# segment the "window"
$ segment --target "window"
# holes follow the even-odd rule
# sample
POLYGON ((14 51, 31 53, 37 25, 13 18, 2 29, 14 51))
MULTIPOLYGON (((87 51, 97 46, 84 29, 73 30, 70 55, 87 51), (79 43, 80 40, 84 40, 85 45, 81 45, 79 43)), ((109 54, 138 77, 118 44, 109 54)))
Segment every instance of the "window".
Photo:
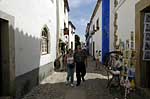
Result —
POLYGON ((131 50, 135 49, 134 48, 134 42, 132 40, 131 45, 131 50))
POLYGON ((45 27, 42 29, 42 33, 41 38, 42 38, 41 43, 41 53, 44 54, 48 54, 49 51, 48 50, 50 49, 48 48, 49 46, 48 42, 49 44, 48 32, 49 34, 48 29, 49 28, 45 27))
POLYGON ((73 35, 73 28, 71 28, 71 32, 73 35))
POLYGON ((135 40, 134 39, 134 34, 132 30, 131 35, 131 41, 135 40))
POLYGON ((95 25, 93 25, 93 31, 95 31, 95 25))
POLYGON ((71 48, 73 51, 73 42, 71 42, 71 48))
POLYGON ((98 31, 99 29, 99 18, 98 18, 96 23, 97 27, 96 27, 98 31))
POLYGON ((64 28, 66 28, 66 23, 64 21, 64 28))

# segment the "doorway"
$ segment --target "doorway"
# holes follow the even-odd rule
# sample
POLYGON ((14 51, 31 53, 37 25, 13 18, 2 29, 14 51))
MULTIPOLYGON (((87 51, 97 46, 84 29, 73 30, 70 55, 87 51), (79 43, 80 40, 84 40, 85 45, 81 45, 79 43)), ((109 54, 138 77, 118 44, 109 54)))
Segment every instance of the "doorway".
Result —
POLYGON ((146 32, 149 31, 150 31, 149 27, 150 26, 146 24, 148 23, 149 25, 150 21, 150 16, 147 15, 147 13, 150 13, 150 2, 146 0, 141 0, 143 1, 140 1, 136 4, 135 9, 135 30, 136 36, 135 34, 136 55, 136 86, 148 89, 150 89, 150 69, 149 65, 150 63, 150 59, 149 55, 150 49, 148 49, 147 44, 149 44, 150 42, 147 40, 149 40, 149 36, 148 36, 150 32, 146 32))
POLYGON ((9 74, 10 76, 9 65, 10 67, 9 60, 9 22, 6 20, 0 19, 0 96, 7 96, 9 94, 9 90, 8 90, 9 88, 10 78, 9 74))
MULTIPOLYGON (((150 64, 150 58, 148 58, 149 60, 147 61, 143 61, 143 64, 142 73, 143 71, 142 75, 143 73, 142 77, 146 79, 143 80, 142 78, 142 81, 143 87, 148 88, 150 88, 150 75, 149 77, 150 73, 150 68, 149 64, 150 64)), ((150 24, 150 14, 150 6, 148 7, 146 7, 141 13, 145 14, 144 15, 144 18, 142 19, 144 19, 142 23, 143 23, 144 27, 143 25, 144 29, 143 27, 144 30, 142 31, 150 30, 148 27, 148 26, 145 25, 150 24), (146 14, 149 14, 149 15, 147 15, 147 18, 146 15, 146 14), (148 20, 148 24, 147 22, 148 20)), ((150 43, 147 39, 150 38, 148 36, 149 32, 145 32, 143 33, 143 37, 144 41, 143 39, 143 45, 145 42, 150 43), (144 35, 145 33, 145 37, 144 35)), ((146 52, 144 49, 143 54, 143 56, 145 59, 144 54, 145 53, 145 56, 149 54, 146 54, 145 51, 146 52)), ((150 50, 147 50, 148 53, 150 50)), ((145 46, 146 48, 146 45, 145 46)))
POLYGON ((73 42, 71 42, 71 48, 73 51, 73 42))
POLYGON ((95 59, 95 42, 93 42, 93 56, 95 59))

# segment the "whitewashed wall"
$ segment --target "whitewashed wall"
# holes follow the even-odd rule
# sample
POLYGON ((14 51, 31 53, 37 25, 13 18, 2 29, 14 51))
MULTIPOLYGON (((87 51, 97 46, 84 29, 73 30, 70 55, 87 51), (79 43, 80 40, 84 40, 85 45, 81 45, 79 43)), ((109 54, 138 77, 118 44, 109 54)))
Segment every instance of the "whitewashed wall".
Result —
POLYGON ((109 41, 110 47, 109 45, 110 51, 112 51, 114 50, 114 0, 110 0, 110 43, 109 41))
MULTIPOLYGON (((68 27, 68 11, 65 7, 66 12, 64 14, 64 19, 63 19, 66 24, 67 29, 68 27)), ((63 35, 63 36, 63 41, 65 38, 64 39, 65 35, 63 35)), ((63 1, 64 0, 62 0, 62 1, 63 1)), ((61 17, 61 16, 60 15, 60 17, 61 17)))
POLYGON ((90 41, 89 39, 90 44, 89 51, 90 55, 93 55, 93 51, 92 53, 93 49, 93 45, 92 47, 93 43, 92 45, 93 41, 93 35, 91 34, 93 30, 93 25, 94 24, 90 23, 90 28, 89 26, 90 30, 89 28, 89 33, 91 36, 90 41))
POLYGON ((91 34, 93 31, 93 23, 90 23, 90 27, 89 32, 91 36, 90 40, 90 44, 89 51, 90 55, 93 55, 93 44, 94 38, 92 34, 91 34))
POLYGON ((89 54, 92 55, 92 36, 89 40, 89 47, 88 45, 89 49, 89 54))
POLYGON ((16 72, 16 76, 18 76, 44 65, 54 61, 54 60, 56 56, 56 1, 52 2, 51 0, 6 0, 1 0, 0 3, 0 10, 13 16, 14 16, 15 20, 15 24, 14 28, 15 32, 15 58, 16 72), (45 24, 48 26, 50 33, 50 42, 52 42, 50 48, 50 53, 47 55, 45 55, 41 56, 40 49, 41 30, 45 24))
POLYGON ((117 31, 119 38, 120 39, 125 42, 125 41, 129 39, 130 41, 131 36, 131 32, 132 30, 135 34, 135 4, 140 0, 120 0, 120 4, 119 4, 117 9, 116 10, 118 14, 118 18, 117 22, 118 28, 118 33, 117 31), (121 2, 125 1, 124 2, 124 3, 121 2))
MULTIPOLYGON (((64 8, 64 1, 65 0, 58 0, 58 2, 59 8, 58 6, 59 12, 59 37, 63 40, 65 40, 65 37, 63 33, 64 25, 64 21, 66 23, 66 27, 68 27, 68 13, 67 9, 64 8), (64 13, 64 9, 66 10, 66 13, 64 13)), ((54 0, 54 1, 55 1, 56 0, 54 0)))
POLYGON ((59 13, 59 16, 58 17, 59 17, 58 20, 59 21, 59 24, 58 24, 59 25, 59 37, 62 37, 63 36, 63 29, 64 29, 64 0, 58 0, 58 10, 59 12, 58 13, 59 13), (61 16, 61 17, 60 17, 61 16))
MULTIPOLYGON (((95 29, 97 25, 96 24, 98 17, 99 19, 99 30, 95 32, 95 33, 92 37, 92 41, 95 42, 95 51, 94 51, 96 54, 96 50, 101 50, 102 52, 102 3, 100 3, 100 5, 93 19, 91 24, 90 25, 90 31, 93 31, 93 26, 95 23, 95 29)), ((91 54, 93 54, 93 48, 92 49, 91 54)), ((101 56, 100 59, 101 61, 101 56)), ((92 46, 93 47, 93 44, 92 46)))
POLYGON ((68 21, 69 17, 68 13, 69 13, 66 7, 65 9, 64 18, 65 24, 66 22, 66 27, 68 27, 68 21))
MULTIPOLYGON (((69 23, 69 48, 71 48, 71 42, 73 42, 73 50, 75 50, 75 34, 73 33, 74 34, 71 33, 72 27, 69 23)), ((74 28, 73 31, 75 32, 74 28)))

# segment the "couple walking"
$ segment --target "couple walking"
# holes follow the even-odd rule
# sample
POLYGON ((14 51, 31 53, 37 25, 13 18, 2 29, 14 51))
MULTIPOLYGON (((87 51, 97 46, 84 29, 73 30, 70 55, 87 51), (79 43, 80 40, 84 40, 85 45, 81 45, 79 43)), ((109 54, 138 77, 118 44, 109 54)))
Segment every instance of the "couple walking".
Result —
POLYGON ((81 49, 81 46, 78 46, 76 51, 75 52, 74 54, 73 52, 70 48, 67 54, 65 60, 66 58, 67 64, 67 80, 66 84, 69 84, 69 80, 71 84, 71 86, 74 86, 73 81, 74 83, 74 70, 76 66, 76 72, 77 82, 76 86, 79 86, 81 82, 81 78, 84 82, 85 81, 84 77, 86 73, 86 68, 85 64, 86 58, 87 57, 85 51, 81 49))

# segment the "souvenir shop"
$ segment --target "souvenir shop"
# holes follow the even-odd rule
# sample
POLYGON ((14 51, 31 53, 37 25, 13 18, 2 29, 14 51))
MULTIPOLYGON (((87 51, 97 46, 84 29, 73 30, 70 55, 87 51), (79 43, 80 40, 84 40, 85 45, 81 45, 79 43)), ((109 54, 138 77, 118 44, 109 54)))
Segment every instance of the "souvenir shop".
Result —
POLYGON ((138 2, 135 7, 135 12, 136 10, 135 15, 136 19, 135 28, 135 39, 136 47, 135 45, 136 51, 136 85, 139 87, 145 88, 149 90, 150 88, 150 4, 149 0, 142 0, 138 2))

